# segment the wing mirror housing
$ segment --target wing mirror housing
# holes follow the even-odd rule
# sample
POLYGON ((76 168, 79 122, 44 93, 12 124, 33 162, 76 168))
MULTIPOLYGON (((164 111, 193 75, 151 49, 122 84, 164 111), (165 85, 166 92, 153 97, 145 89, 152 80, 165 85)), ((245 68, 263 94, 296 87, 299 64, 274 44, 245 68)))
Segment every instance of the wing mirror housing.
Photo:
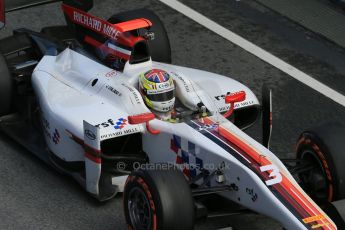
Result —
POLYGON ((148 132, 155 135, 160 133, 160 130, 155 130, 151 128, 149 122, 154 119, 155 119, 155 115, 152 113, 144 113, 136 115, 128 116, 128 123, 133 125, 138 124, 146 123, 146 127, 148 131, 148 132))
POLYGON ((240 102, 244 101, 246 99, 246 95, 245 91, 238 91, 240 92, 236 92, 232 94, 230 94, 225 96, 225 102, 226 104, 230 104, 230 109, 223 115, 226 119, 227 118, 233 113, 234 109, 234 104, 240 102))

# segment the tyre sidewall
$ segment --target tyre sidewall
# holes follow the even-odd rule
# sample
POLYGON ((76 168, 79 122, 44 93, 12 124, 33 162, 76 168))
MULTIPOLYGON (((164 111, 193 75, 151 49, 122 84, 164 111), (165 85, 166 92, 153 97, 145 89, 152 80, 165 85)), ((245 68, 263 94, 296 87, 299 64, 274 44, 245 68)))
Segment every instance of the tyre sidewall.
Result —
POLYGON ((125 192, 127 191, 131 191, 134 187, 136 187, 142 190, 145 194, 150 203, 150 209, 152 216, 151 221, 153 230, 160 229, 159 227, 158 229, 157 222, 158 218, 162 218, 161 213, 162 213, 161 209, 160 200, 158 199, 153 199, 157 197, 157 196, 152 194, 154 190, 150 187, 146 181, 149 178, 143 178, 146 176, 135 174, 137 175, 130 175, 127 180, 126 185, 126 190, 124 193, 124 204, 125 216, 128 226, 129 224, 130 229, 134 229, 134 228, 131 224, 128 206, 129 192, 125 192))
MULTIPOLYGON (((155 230, 160 229, 170 230, 177 229, 193 229, 194 221, 194 205, 189 187, 186 187, 181 184, 182 180, 185 180, 181 172, 173 171, 137 171, 128 177, 125 187, 124 198, 125 217, 128 224, 130 223, 130 219, 128 211, 128 195, 131 188, 138 187, 144 191, 150 203, 153 223, 155 223, 156 228, 151 228, 155 230), (172 183, 167 186, 167 182, 172 183), (163 174, 171 174, 169 175, 162 175, 163 174), (176 182, 172 181, 176 179, 176 182), (176 187, 177 184, 179 188, 176 187)), ((187 186, 187 182, 183 181, 185 184, 187 186)), ((130 228, 134 229, 131 225, 130 228)))
POLYGON ((331 153, 328 147, 322 140, 322 139, 312 132, 304 132, 301 136, 297 145, 297 158, 300 159, 304 156, 301 155, 306 151, 307 151, 313 154, 321 165, 328 184, 328 201, 332 201, 337 200, 344 198, 344 192, 340 185, 341 183, 341 179, 339 173, 342 170, 336 166, 334 157, 331 153))

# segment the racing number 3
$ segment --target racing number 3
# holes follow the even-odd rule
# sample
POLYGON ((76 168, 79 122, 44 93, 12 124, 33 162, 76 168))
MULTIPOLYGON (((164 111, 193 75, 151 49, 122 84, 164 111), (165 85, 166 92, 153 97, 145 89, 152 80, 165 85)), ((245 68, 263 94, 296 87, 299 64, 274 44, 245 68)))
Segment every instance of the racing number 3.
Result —
POLYGON ((271 171, 271 173, 269 175, 270 179, 271 177, 272 179, 265 181, 265 182, 267 186, 271 186, 275 184, 280 183, 282 180, 282 176, 279 171, 279 170, 276 165, 270 164, 272 165, 268 165, 262 166, 260 168, 261 172, 271 171))

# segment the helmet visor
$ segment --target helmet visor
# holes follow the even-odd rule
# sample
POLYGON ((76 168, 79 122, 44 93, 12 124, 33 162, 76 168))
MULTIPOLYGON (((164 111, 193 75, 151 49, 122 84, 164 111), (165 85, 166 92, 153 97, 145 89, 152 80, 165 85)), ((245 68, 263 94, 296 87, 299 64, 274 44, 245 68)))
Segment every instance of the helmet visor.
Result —
POLYGON ((161 102, 168 101, 174 98, 175 96, 175 91, 173 90, 165 92, 164 93, 152 94, 147 94, 146 97, 151 101, 161 102))

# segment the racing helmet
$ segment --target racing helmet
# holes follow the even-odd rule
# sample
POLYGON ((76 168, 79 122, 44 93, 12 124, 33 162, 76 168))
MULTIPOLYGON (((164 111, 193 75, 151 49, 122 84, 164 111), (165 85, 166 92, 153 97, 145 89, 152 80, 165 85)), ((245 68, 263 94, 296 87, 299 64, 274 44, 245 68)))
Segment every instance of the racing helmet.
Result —
POLYGON ((153 69, 141 74, 140 73, 139 82, 139 88, 145 102, 148 107, 158 112, 170 112, 174 108, 175 100, 175 88, 174 84, 173 79, 166 71, 159 69, 153 69))

